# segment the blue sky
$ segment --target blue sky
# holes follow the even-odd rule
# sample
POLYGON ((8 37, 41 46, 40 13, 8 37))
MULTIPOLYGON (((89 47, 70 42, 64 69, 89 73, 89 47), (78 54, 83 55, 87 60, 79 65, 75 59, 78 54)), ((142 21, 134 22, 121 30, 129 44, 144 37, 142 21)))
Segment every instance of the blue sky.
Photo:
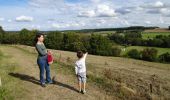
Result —
POLYGON ((151 26, 168 27, 170 24, 170 0, 0 0, 0 25, 6 30, 20 30, 23 28, 31 29, 48 30, 64 30, 77 29, 98 28, 122 27, 140 25, 147 26, 151 26))

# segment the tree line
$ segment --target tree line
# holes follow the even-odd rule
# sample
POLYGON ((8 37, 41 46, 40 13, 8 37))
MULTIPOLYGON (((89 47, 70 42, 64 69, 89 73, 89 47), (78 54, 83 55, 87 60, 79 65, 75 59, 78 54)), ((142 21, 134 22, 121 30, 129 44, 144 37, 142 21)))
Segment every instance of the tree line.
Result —
POLYGON ((170 35, 167 36, 163 35, 158 35, 155 37, 151 39, 143 39, 142 36, 141 32, 137 31, 134 32, 133 30, 133 32, 131 31, 132 32, 120 33, 111 34, 107 37, 109 37, 109 39, 118 44, 122 45, 126 45, 139 46, 144 46, 153 47, 157 47, 170 48, 170 35))
MULTIPOLYGON (((124 34, 112 34, 105 36, 104 36, 100 34, 90 34, 90 35, 73 32, 66 32, 52 31, 45 34, 45 44, 47 48, 52 49, 62 50, 69 51, 79 51, 77 50, 87 51, 91 54, 95 55, 108 56, 120 56, 121 52, 121 48, 114 46, 116 42, 117 43, 121 45, 138 45, 142 43, 148 46, 155 44, 156 45, 160 44, 159 43, 163 43, 159 46, 168 47, 170 42, 169 40, 170 36, 158 36, 154 39, 159 39, 164 42, 159 42, 157 43, 149 44, 151 40, 150 40, 146 41, 142 40, 142 35, 139 33, 135 32, 131 32, 124 34)), ((5 32, 0 26, 0 44, 19 44, 33 46, 35 45, 34 39, 36 35, 36 34, 40 34, 38 30, 31 30, 23 29, 20 31, 15 33, 5 32)), ((169 60, 170 58, 170 54, 168 53, 162 54, 161 56, 157 57, 157 50, 153 49, 148 49, 148 47, 145 51, 145 49, 141 52, 140 52, 136 50, 129 51, 127 55, 131 58, 140 59, 150 61, 170 62, 169 60), (159 59, 159 60, 156 59, 160 58, 159 59)), ((154 40, 152 40, 152 41, 156 41, 154 40)))

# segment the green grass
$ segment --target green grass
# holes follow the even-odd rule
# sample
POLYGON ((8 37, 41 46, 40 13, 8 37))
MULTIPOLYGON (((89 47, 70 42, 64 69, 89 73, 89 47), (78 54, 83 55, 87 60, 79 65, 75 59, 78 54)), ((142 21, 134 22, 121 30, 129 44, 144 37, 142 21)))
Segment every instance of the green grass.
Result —
POLYGON ((10 62, 10 60, 11 56, 4 55, 2 51, 0 51, 0 74, 2 85, 0 88, 0 100, 14 100, 16 98, 21 98, 21 99, 23 98, 25 94, 24 93, 26 92, 23 92, 24 90, 23 86, 22 88, 21 85, 17 85, 21 83, 21 80, 17 79, 12 76, 9 75, 9 73, 12 73, 17 71, 18 69, 19 71, 19 68, 17 64, 15 63, 10 62))
POLYGON ((142 33, 142 38, 145 39, 152 39, 158 35, 163 35, 167 36, 170 35, 170 32, 146 32, 142 33))
POLYGON ((140 51, 141 51, 146 48, 154 48, 158 50, 158 55, 160 55, 164 53, 169 52, 170 54, 170 48, 163 48, 153 47, 139 46, 129 46, 131 47, 127 47, 125 51, 122 51, 121 55, 126 55, 128 51, 133 50, 131 49, 136 49, 140 51))

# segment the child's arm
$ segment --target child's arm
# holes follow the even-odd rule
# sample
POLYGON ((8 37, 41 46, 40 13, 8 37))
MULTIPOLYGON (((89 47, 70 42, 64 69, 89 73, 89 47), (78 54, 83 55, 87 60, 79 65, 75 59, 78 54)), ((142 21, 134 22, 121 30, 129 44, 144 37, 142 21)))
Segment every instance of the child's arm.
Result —
POLYGON ((86 52, 83 57, 84 61, 86 59, 88 52, 86 52))
POLYGON ((76 65, 75 66, 75 72, 77 76, 78 70, 78 69, 76 65))

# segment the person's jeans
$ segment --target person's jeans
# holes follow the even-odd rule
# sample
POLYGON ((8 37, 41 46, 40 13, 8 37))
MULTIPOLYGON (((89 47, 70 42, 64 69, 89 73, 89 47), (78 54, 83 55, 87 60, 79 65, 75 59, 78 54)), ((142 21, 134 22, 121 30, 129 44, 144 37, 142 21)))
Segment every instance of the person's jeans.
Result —
POLYGON ((46 82, 48 83, 52 82, 50 75, 50 67, 47 61, 47 56, 42 56, 44 57, 38 57, 37 62, 38 65, 40 70, 40 80, 41 84, 44 84, 45 83, 44 76, 44 68, 46 71, 46 82))

